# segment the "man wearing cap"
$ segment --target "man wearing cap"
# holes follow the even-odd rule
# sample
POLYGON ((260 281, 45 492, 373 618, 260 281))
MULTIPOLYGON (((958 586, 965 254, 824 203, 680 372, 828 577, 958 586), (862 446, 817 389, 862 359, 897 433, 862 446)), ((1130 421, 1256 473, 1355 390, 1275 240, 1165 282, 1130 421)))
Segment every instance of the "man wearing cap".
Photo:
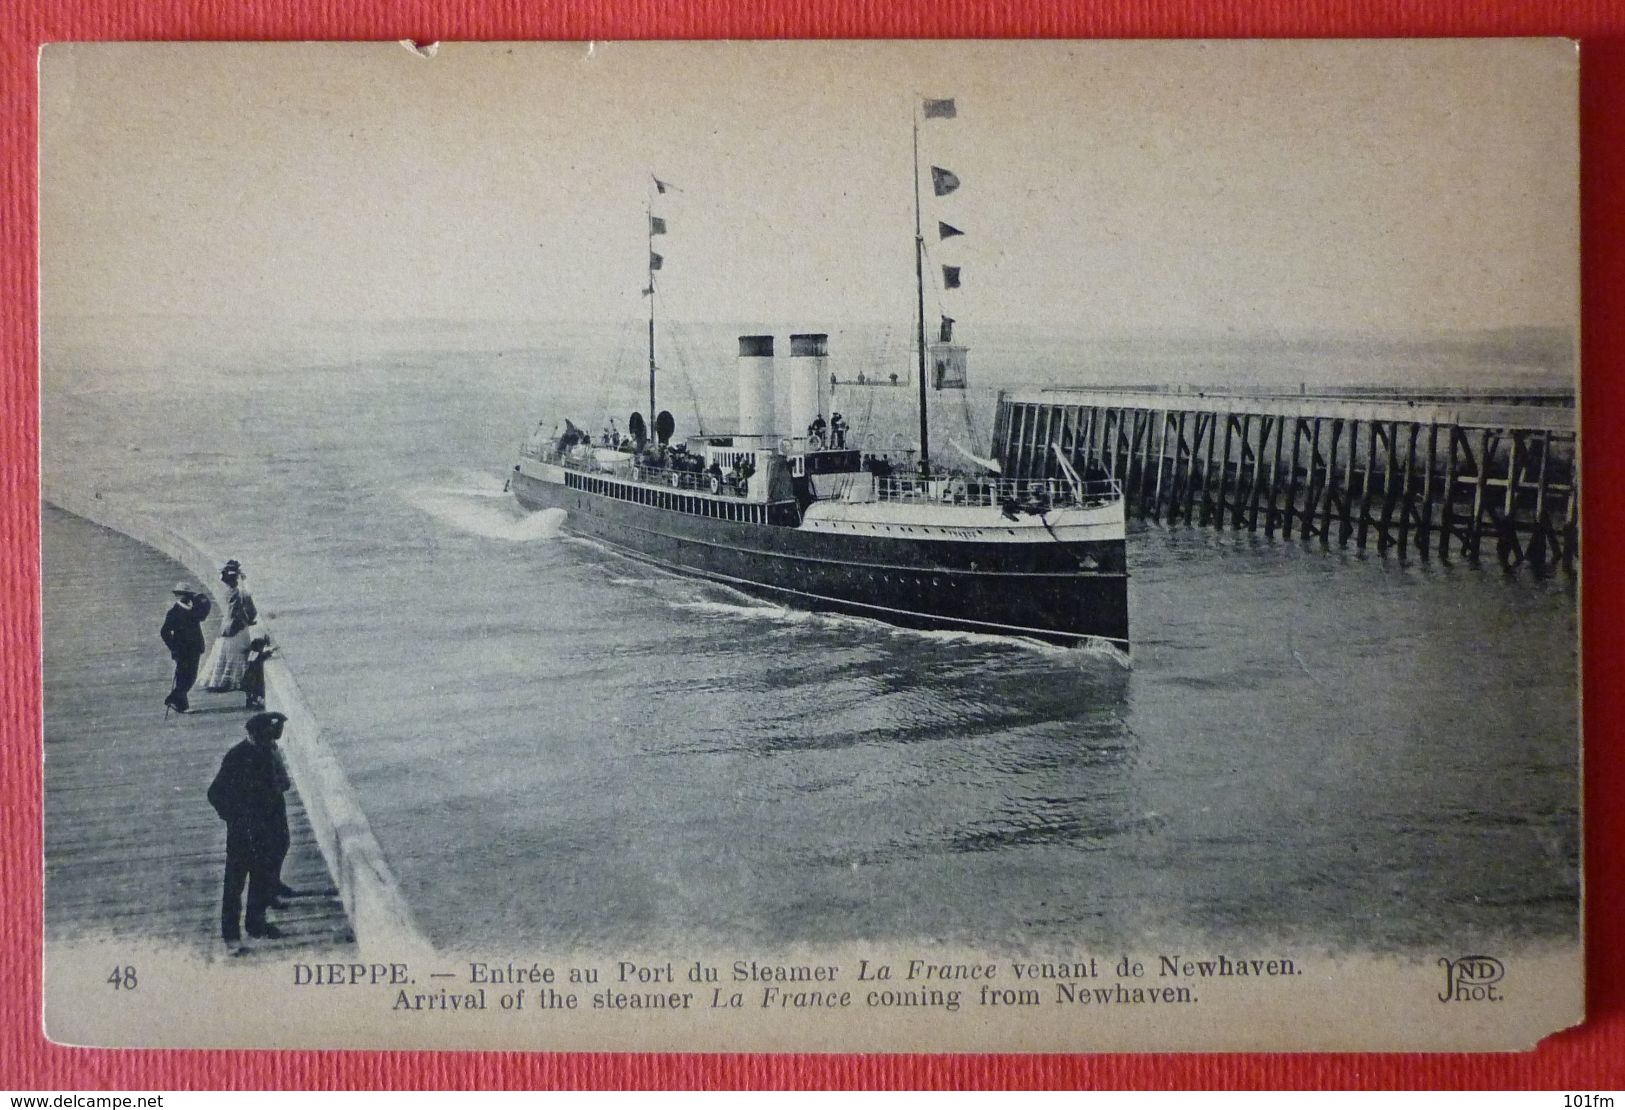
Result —
POLYGON ((188 693, 196 679, 199 661, 204 652, 203 622, 208 616, 211 605, 209 598, 186 581, 181 581, 171 590, 177 599, 167 612, 160 634, 175 663, 174 686, 164 701, 165 706, 181 713, 189 712, 188 693))
POLYGON ((283 934, 264 918, 282 888, 279 871, 288 846, 288 830, 284 792, 291 786, 276 745, 287 719, 282 713, 258 713, 246 721, 247 738, 228 751, 208 792, 208 799, 227 826, 226 850, 221 923, 223 940, 234 945, 240 940, 239 924, 245 882, 247 886, 246 914, 240 926, 253 938, 277 939, 283 934))

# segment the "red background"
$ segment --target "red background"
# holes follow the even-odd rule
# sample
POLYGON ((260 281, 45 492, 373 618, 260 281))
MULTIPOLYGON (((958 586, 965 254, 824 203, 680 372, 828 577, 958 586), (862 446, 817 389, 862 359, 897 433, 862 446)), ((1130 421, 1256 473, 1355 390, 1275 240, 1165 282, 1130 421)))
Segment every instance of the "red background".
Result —
POLYGON ((1620 1089, 1625 1086, 1625 968, 1621 865, 1625 834, 1625 767, 1616 720, 1625 697, 1622 638, 1610 623, 1621 611, 1625 441, 1613 418, 1625 396, 1625 332, 1625 3, 1554 0, 1539 2, 1356 0, 1116 1, 1024 0, 979 4, 971 0, 806 0, 800 4, 719 0, 604 0, 530 5, 504 0, 260 0, 257 4, 184 0, 12 0, 0 8, 0 322, 0 461, 0 543, 0 738, 0 1089, 53 1089, 597 1087, 1103 1087, 1108 1088, 1323 1087, 1620 1089), (539 39, 939 37, 1208 37, 1503 36, 1562 35, 1582 40, 1584 635, 1588 980, 1589 1023, 1521 1055, 834 1056, 157 1051, 77 1050, 48 1044, 40 1033, 41 856, 36 229, 36 50, 41 43, 66 40, 539 39))

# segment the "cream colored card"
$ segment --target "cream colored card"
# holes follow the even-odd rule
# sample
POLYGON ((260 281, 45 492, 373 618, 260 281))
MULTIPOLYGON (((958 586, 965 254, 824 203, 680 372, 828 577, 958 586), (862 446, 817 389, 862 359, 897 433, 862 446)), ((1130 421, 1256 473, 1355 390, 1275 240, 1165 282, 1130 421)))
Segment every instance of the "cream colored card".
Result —
POLYGON ((1566 40, 1102 43, 75 44, 40 57, 46 1032, 89 1045, 801 1051, 1472 1050, 1521 1049, 1584 1018, 1578 656, 1578 52, 1566 40), (259 682, 284 735, 250 741, 259 682))

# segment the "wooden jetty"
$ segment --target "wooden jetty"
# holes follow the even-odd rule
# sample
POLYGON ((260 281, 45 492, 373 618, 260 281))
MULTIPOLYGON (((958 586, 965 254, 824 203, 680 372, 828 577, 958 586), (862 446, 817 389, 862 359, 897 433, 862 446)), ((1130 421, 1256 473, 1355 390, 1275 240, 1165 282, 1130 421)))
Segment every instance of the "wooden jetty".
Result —
MULTIPOLYGON (((173 672, 157 633, 175 581, 191 577, 183 566, 132 539, 47 505, 42 507, 43 587, 45 925, 51 941, 121 937, 203 951, 224 949, 218 932, 225 831, 205 797, 224 752, 244 736, 245 710, 241 694, 193 694, 194 713, 166 716, 162 703, 173 672)), ((249 941, 255 951, 282 956, 292 950, 348 948, 354 936, 297 792, 288 795, 291 841, 283 879, 302 893, 270 918, 285 935, 279 941, 249 941)))
POLYGON ((1059 477, 1058 449, 1082 471, 1108 474, 1122 482, 1130 514, 1149 520, 1250 531, 1409 556, 1477 560, 1492 553, 1504 567, 1574 568, 1578 555, 1579 476, 1573 392, 1541 391, 1484 393, 1439 391, 1409 395, 1383 390, 1324 390, 1312 394, 1129 387, 1001 392, 995 421, 994 454, 1009 477, 1059 477))

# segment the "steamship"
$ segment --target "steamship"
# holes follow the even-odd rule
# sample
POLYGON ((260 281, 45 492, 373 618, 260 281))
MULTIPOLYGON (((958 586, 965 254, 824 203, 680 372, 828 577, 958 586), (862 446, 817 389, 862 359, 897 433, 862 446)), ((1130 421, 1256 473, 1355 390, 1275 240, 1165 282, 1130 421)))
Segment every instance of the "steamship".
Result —
MULTIPOLYGON (((962 383, 967 349, 954 343, 947 318, 935 342, 927 342, 925 319, 925 238, 922 234, 918 112, 915 121, 915 184, 919 453, 902 471, 845 443, 844 430, 824 423, 830 377, 827 334, 789 335, 788 359, 778 359, 774 335, 739 336, 737 431, 675 438, 674 420, 655 405, 656 347, 653 287, 661 262, 653 241, 666 227, 650 196, 649 405, 653 426, 632 414, 628 439, 595 442, 567 420, 562 436, 536 434, 522 447, 509 479, 509 490, 527 510, 563 509, 566 529, 631 558, 790 606, 871 618, 911 628, 1009 635, 1068 645, 1098 641, 1129 647, 1124 502, 1120 486, 1106 475, 1081 476, 1057 444, 1052 446, 1057 478, 1006 479, 986 460, 978 473, 932 466, 926 415, 928 357, 933 361, 936 387, 962 383), (775 397, 788 395, 788 412, 781 421, 775 397)), ((925 101, 924 118, 953 118, 953 101, 925 101)), ((934 192, 941 197, 944 174, 957 187, 954 176, 932 166, 934 192)), ((664 195, 668 184, 653 178, 656 193, 664 195)))

